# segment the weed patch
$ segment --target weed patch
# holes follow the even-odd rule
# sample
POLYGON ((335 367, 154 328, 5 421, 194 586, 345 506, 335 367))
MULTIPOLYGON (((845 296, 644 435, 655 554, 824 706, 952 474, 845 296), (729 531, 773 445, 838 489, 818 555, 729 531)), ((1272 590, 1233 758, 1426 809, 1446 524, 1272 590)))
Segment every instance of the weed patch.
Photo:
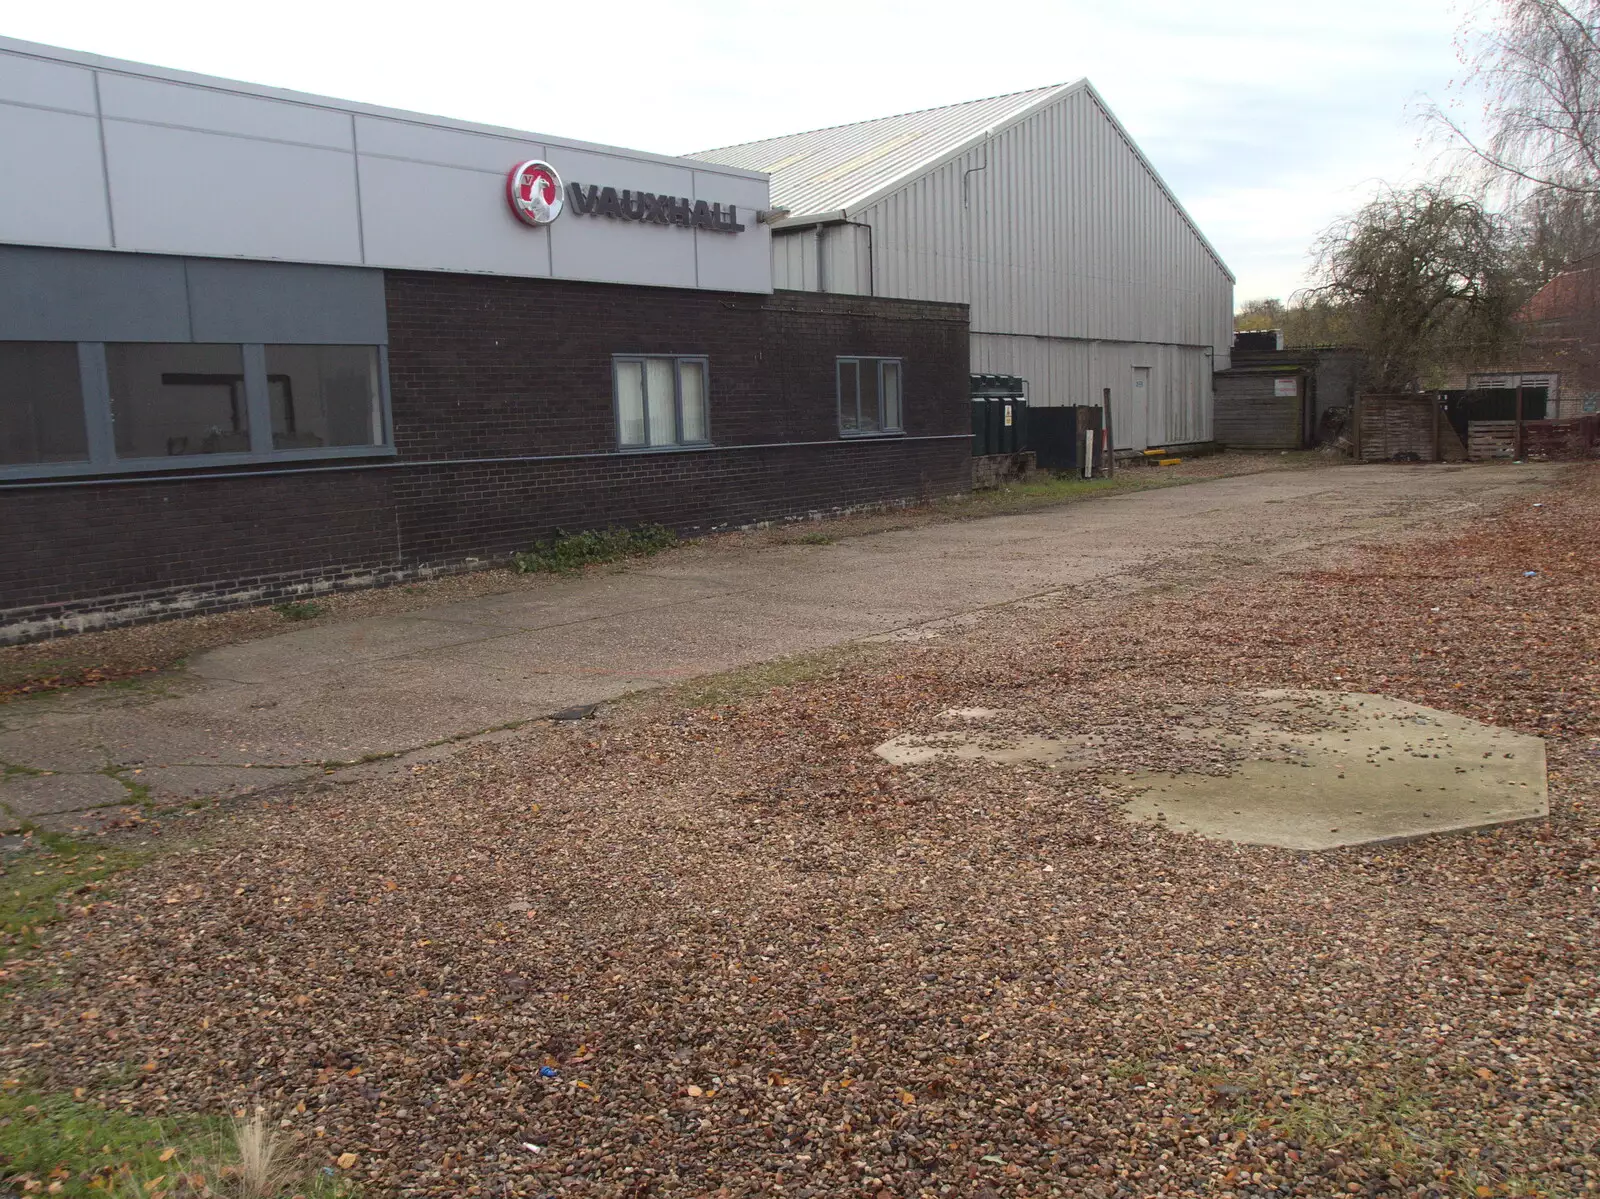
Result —
POLYGON ((326 610, 324 605, 311 601, 288 601, 271 606, 272 610, 285 620, 293 622, 309 620, 323 614, 326 610))
POLYGON ((0 1080, 0 1181, 21 1191, 72 1196, 168 1196, 231 1195, 272 1199, 293 1194, 312 1199, 331 1199, 356 1193, 348 1179, 308 1171, 263 1153, 263 1124, 260 1119, 232 1122, 206 1118, 156 1119, 110 1109, 77 1097, 43 1094, 25 1089, 17 1078, 0 1080))
POLYGON ((614 527, 571 534, 559 531, 555 537, 538 542, 532 549, 513 555, 514 566, 520 573, 571 573, 589 565, 657 554, 680 544, 677 535, 665 526, 646 524, 631 528, 614 527))

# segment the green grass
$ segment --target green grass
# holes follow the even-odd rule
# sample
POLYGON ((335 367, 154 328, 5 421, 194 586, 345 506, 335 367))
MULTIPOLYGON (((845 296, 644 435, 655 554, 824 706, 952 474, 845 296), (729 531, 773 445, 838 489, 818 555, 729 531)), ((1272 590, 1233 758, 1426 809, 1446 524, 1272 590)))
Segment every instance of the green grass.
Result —
MULTIPOLYGON (((156 1119, 105 1108, 91 1101, 30 1091, 17 1079, 0 1079, 0 1181, 24 1194, 36 1192, 72 1196, 172 1197, 204 1194, 235 1195, 243 1191, 237 1167, 238 1155, 229 1120, 199 1117, 156 1119)), ((325 1199, 356 1194, 352 1181, 303 1165, 292 1172, 278 1195, 325 1199)))
POLYGON ((811 531, 801 534, 793 539, 795 543, 810 545, 830 545, 836 543, 837 537, 831 534, 820 531, 811 531))
POLYGON ((612 527, 569 534, 559 531, 555 537, 538 542, 532 549, 512 556, 515 567, 520 573, 572 573, 588 565, 656 554, 680 544, 674 531, 659 525, 646 524, 631 528, 612 527))
POLYGON ((937 501, 934 507, 944 511, 977 517, 1046 507, 1110 495, 1178 485, 1195 481, 1181 476, 1167 475, 1157 469, 1135 465, 1121 469, 1115 478, 1083 479, 1077 476, 1041 474, 1030 480, 937 501))
POLYGON ((326 610, 325 605, 311 601, 289 601, 273 605, 272 610, 284 619, 295 622, 309 620, 323 614, 326 610))
POLYGON ((1433 1093, 1422 1062, 1398 1063, 1386 1078, 1364 1089, 1354 1102, 1305 1093, 1293 1085, 1299 1067, 1273 1069, 1261 1063, 1238 1080, 1251 1095, 1237 1103, 1231 1117, 1239 1128, 1271 1126, 1279 1136, 1309 1148, 1339 1152, 1348 1160, 1365 1162, 1414 1185, 1430 1179, 1439 1166, 1448 1165, 1452 1172, 1443 1193, 1470 1199, 1487 1194, 1498 1196, 1576 1196, 1577 1191, 1535 1187, 1524 1177, 1500 1173, 1477 1160, 1475 1145, 1509 1149, 1509 1142, 1489 1121, 1464 1119, 1454 1105, 1458 1099, 1433 1093), (1260 1097, 1282 1092, 1287 1086, 1293 1098, 1263 1104, 1260 1097))
POLYGON ((131 850, 113 847, 93 848, 53 834, 36 834, 36 847, 13 855, 0 856, 0 987, 5 983, 3 968, 10 956, 35 947, 42 929, 58 917, 58 904, 68 892, 81 892, 78 903, 93 903, 95 893, 111 875, 138 863, 143 856, 131 850))

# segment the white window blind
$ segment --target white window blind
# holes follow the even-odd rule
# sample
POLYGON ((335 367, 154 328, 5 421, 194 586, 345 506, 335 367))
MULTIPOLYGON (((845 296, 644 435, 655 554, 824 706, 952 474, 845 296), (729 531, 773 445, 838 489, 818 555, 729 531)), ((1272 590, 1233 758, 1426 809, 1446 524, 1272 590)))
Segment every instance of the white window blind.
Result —
POLYGON ((623 449, 644 449, 705 444, 709 443, 708 364, 704 358, 643 355, 614 358, 615 396, 618 442, 623 449))

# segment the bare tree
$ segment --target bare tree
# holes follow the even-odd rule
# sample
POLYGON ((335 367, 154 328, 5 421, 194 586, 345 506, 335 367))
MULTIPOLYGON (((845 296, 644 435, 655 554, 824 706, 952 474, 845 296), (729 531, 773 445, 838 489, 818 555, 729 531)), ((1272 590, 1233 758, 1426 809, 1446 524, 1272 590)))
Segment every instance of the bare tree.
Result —
POLYGON ((1447 129, 1512 197, 1524 196, 1529 189, 1600 196, 1600 0, 1495 0, 1487 26, 1468 27, 1463 33, 1463 54, 1471 68, 1468 83, 1484 93, 1485 134, 1475 137, 1456 116, 1436 105, 1427 110, 1429 118, 1447 129))
POLYGON ((1247 301, 1241 305, 1235 317, 1235 331, 1282 330, 1285 348, 1327 347, 1351 344, 1352 335, 1344 308, 1316 295, 1303 292, 1291 297, 1290 303, 1286 304, 1275 298, 1247 301))
POLYGON ((1448 370, 1488 363, 1508 348, 1514 335, 1513 318, 1518 300, 1508 262, 1505 224, 1474 200, 1457 194, 1448 184, 1433 183, 1406 190, 1388 190, 1354 214, 1335 223, 1315 244, 1314 286, 1294 298, 1297 307, 1323 310, 1366 353, 1368 385, 1383 391, 1404 391, 1435 382, 1448 370))

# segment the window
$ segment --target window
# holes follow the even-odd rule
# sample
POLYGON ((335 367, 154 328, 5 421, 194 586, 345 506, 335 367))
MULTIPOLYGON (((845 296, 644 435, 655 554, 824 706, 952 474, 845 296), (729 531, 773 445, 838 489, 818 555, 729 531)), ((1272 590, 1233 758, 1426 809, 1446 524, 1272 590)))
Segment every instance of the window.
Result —
POLYGON ((274 345, 134 342, 0 342, 0 478, 99 473, 150 468, 180 461, 195 466, 385 453, 389 450, 383 347, 368 345, 274 345))
POLYGON ((614 359, 614 381, 619 446, 625 450, 708 444, 710 439, 707 404, 707 362, 704 358, 652 356, 620 356, 614 359))
POLYGON ((272 417, 273 449, 278 450, 341 446, 369 446, 379 443, 383 427, 376 346, 309 346, 269 345, 265 347, 265 366, 272 417))
POLYGON ((902 360, 889 358, 839 358, 837 363, 840 430, 842 435, 853 436, 902 433, 902 360))
POLYGON ((88 460, 88 445, 81 386, 78 350, 74 343, 30 342, 0 342, 0 467, 33 464, 81 462, 88 460))
POLYGON ((130 459, 225 453, 246 453, 250 451, 249 414, 241 347, 234 345, 132 343, 106 345, 105 354, 117 458, 130 459))

